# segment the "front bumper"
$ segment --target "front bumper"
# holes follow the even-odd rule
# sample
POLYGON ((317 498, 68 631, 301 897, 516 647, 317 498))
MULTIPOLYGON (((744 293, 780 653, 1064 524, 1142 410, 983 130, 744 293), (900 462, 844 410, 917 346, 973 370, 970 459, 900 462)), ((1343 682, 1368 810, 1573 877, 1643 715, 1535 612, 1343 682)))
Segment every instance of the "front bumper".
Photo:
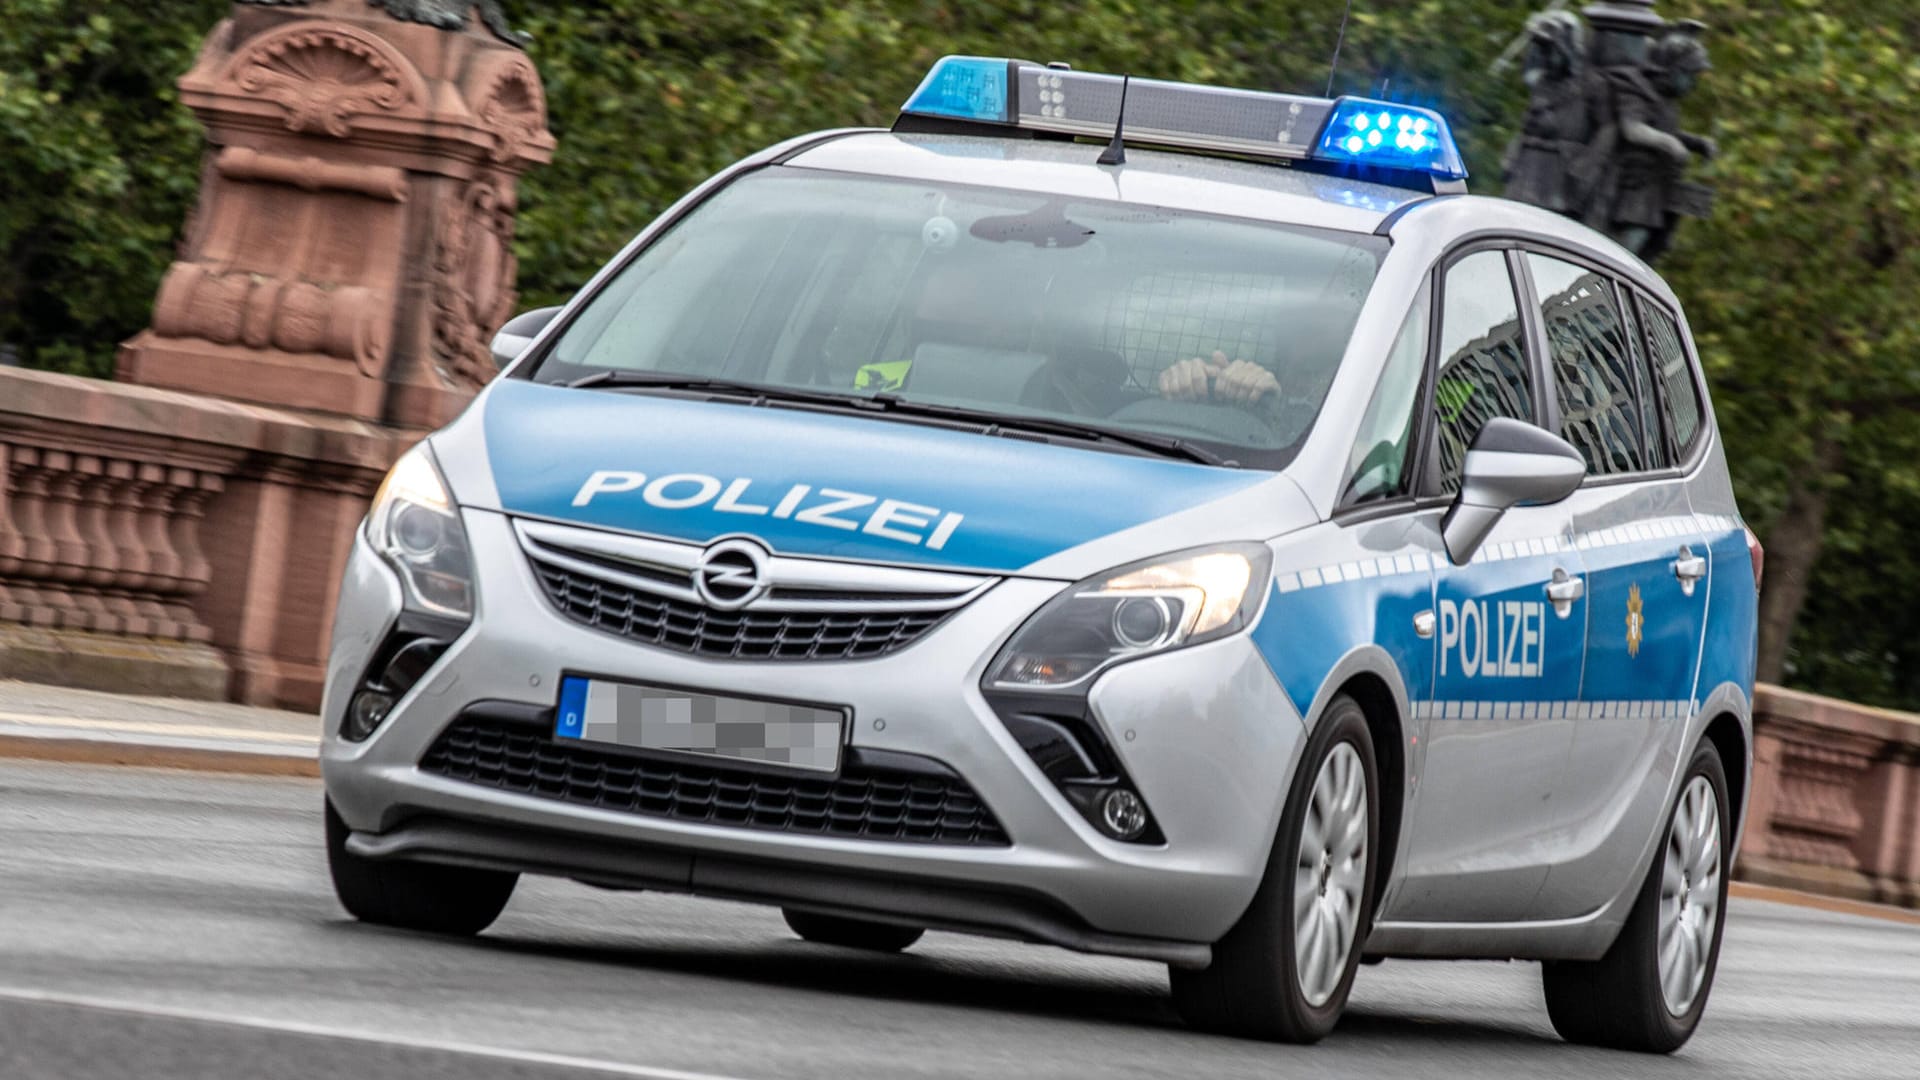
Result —
POLYGON ((1245 635, 1115 667, 1098 680, 1089 698, 1098 724, 1149 806, 1168 842, 1154 846, 1114 842, 1092 829, 1015 742, 978 691, 982 670, 1011 632, 1062 586, 1054 582, 1010 578, 989 590, 915 644, 891 656, 848 662, 717 661, 639 645, 580 625, 559 613, 544 596, 506 516, 472 509, 464 513, 478 579, 476 620, 365 743, 339 737, 342 712, 372 653, 399 615, 400 589, 384 562, 357 538, 343 584, 328 675, 322 768, 329 797, 354 834, 352 848, 363 855, 465 862, 907 919, 930 925, 1014 934, 1078 948, 1197 964, 1244 910, 1259 883, 1303 737, 1301 718, 1245 635), (643 816, 501 791, 425 773, 416 765, 442 731, 477 701, 552 709, 564 671, 735 694, 847 705, 853 711, 852 747, 933 757, 961 775, 1000 821, 1012 843, 998 847, 893 842, 762 831, 643 816))

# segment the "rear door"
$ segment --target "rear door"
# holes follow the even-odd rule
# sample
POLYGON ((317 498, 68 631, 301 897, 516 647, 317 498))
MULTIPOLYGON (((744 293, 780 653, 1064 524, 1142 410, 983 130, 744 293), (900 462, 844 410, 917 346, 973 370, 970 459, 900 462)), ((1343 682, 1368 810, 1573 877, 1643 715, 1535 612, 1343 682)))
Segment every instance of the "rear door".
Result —
POLYGON ((1529 251, 1526 259, 1548 344, 1556 428, 1588 461, 1588 478, 1566 505, 1586 572, 1589 610, 1583 675, 1568 765, 1558 791, 1560 825, 1549 839, 1554 864, 1534 914, 1537 919, 1571 918, 1590 913, 1635 881, 1634 866, 1658 822, 1693 698, 1707 604, 1706 548, 1662 422, 1646 359, 1646 341, 1631 304, 1609 275, 1570 256, 1529 251))

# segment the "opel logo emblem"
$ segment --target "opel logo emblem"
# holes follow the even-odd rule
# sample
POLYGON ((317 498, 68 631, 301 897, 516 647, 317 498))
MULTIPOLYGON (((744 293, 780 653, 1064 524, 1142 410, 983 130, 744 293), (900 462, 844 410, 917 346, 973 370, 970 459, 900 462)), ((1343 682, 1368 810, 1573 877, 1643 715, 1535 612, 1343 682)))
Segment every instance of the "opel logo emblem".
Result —
POLYGON ((764 596, 770 586, 767 569, 768 552, 760 545, 748 540, 735 539, 717 542, 705 549, 692 573, 693 589, 704 604, 717 610, 735 610, 743 608, 764 596))

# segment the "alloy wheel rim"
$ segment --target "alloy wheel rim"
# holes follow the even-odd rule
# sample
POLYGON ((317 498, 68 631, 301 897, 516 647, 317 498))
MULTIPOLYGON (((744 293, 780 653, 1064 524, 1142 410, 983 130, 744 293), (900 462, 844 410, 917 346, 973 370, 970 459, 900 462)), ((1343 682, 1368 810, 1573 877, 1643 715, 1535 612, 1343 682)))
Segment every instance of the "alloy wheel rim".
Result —
POLYGON ((1367 783, 1361 758, 1351 743, 1339 743, 1320 766, 1302 824, 1293 891, 1295 967, 1302 993, 1310 1005, 1318 1009, 1333 997, 1355 947, 1367 867, 1368 800, 1367 783))
POLYGON ((1683 1016, 1692 1008, 1704 984, 1720 914, 1721 844, 1719 807, 1711 784, 1705 776, 1694 776, 1687 785, 1677 805, 1666 846, 1659 905, 1658 973, 1665 1005, 1671 1016, 1683 1016))

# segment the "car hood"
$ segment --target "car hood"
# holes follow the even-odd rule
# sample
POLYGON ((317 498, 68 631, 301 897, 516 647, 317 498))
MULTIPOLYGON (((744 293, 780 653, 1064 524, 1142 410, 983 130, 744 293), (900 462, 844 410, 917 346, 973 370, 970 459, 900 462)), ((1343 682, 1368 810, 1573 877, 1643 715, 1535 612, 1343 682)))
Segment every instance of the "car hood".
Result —
POLYGON ((501 379, 433 444, 456 498, 464 506, 698 543, 745 534, 778 553, 1036 576, 1077 577, 1134 558, 1214 541, 1264 538, 1306 508, 1296 486, 1281 475, 1027 441, 861 416, 607 391, 577 390, 501 379))

